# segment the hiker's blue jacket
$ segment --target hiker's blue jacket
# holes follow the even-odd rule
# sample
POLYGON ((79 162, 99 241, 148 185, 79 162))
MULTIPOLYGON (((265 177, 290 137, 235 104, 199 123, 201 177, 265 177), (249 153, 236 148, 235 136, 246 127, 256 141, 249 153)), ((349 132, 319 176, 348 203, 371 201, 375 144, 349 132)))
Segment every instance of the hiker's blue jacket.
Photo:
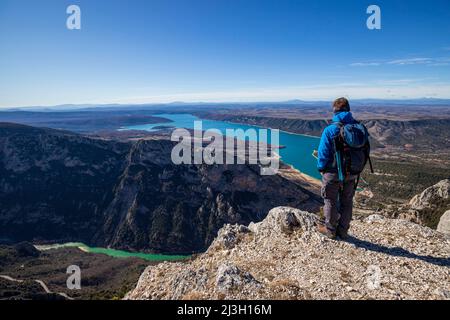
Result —
POLYGON ((333 172, 337 170, 334 162, 334 156, 335 152, 334 145, 334 139, 339 135, 340 129, 335 123, 342 122, 344 125, 347 124, 357 123, 350 112, 343 111, 335 114, 332 119, 333 123, 326 127, 323 132, 321 138, 318 151, 318 162, 317 167, 320 172, 329 171, 333 172))

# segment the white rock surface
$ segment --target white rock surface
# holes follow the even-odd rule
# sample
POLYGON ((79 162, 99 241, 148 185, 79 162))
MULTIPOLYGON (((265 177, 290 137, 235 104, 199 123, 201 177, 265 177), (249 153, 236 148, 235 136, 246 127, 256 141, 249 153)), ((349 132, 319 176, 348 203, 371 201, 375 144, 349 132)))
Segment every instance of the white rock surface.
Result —
POLYGON ((441 232, 445 234, 450 235, 450 210, 449 210, 445 212, 440 219, 437 229, 437 231, 441 232))
POLYGON ((450 299, 450 239, 439 232, 404 220, 374 217, 361 221, 353 221, 350 232, 352 236, 347 242, 330 240, 317 233, 313 225, 316 220, 315 215, 295 209, 282 207, 272 209, 265 220, 260 223, 250 225, 249 228, 225 227, 227 232, 221 231, 222 236, 217 238, 206 252, 186 262, 160 264, 146 268, 135 289, 127 294, 126 299, 450 299), (232 229, 233 233, 231 245, 224 245, 224 236, 232 229))
POLYGON ((450 191, 450 179, 445 179, 434 185, 426 189, 420 194, 417 195, 412 198, 409 204, 412 209, 419 210, 429 207, 433 205, 442 199, 448 199, 450 191))
POLYGON ((440 218, 448 210, 450 210, 450 179, 445 179, 426 189, 421 193, 415 196, 406 204, 398 206, 393 206, 387 207, 384 211, 385 214, 391 217, 404 219, 412 222, 431 227, 436 228, 440 218))

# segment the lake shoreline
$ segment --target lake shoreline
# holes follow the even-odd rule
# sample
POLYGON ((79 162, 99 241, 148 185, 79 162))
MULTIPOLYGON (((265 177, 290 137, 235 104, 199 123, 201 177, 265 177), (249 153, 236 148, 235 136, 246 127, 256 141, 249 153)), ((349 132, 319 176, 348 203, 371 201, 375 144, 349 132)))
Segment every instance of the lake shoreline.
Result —
MULTIPOLYGON (((238 125, 243 125, 252 126, 264 129, 273 130, 278 130, 281 132, 292 135, 303 136, 311 138, 315 138, 320 139, 320 138, 321 137, 307 134, 302 134, 288 131, 281 129, 264 127, 264 126, 253 124, 243 123, 235 122, 224 120, 217 120, 211 119, 207 119, 205 120, 221 121, 225 123, 228 123, 238 125)), ((201 118, 198 119, 202 120, 201 118)))
MULTIPOLYGON (((247 124, 221 120, 215 120, 201 117, 192 113, 166 114, 163 113, 154 115, 163 118, 167 118, 171 120, 174 127, 192 129, 194 121, 203 121, 203 130, 215 128, 221 131, 222 135, 225 135, 225 131, 229 129, 235 130, 239 129, 246 130, 250 128, 270 130, 279 130, 280 134, 280 139, 279 144, 283 146, 279 151, 282 160, 286 165, 291 165, 298 170, 312 179, 316 179, 320 180, 316 167, 316 160, 310 155, 312 151, 318 148, 320 137, 305 134, 301 134, 278 129, 269 128, 259 125, 247 124)), ((123 127, 119 130, 144 130, 149 132, 156 131, 153 127, 164 125, 165 124, 151 124, 140 126, 131 126, 123 127)))

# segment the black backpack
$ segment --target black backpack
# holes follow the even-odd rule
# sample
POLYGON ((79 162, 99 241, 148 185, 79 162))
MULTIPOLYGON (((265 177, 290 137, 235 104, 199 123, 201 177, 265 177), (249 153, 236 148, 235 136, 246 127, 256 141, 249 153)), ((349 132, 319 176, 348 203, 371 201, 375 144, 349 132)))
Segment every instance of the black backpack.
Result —
POLYGON ((371 171, 373 173, 372 164, 370 158, 370 149, 369 134, 367 128, 362 123, 358 122, 350 124, 344 124, 340 122, 334 123, 339 127, 340 131, 339 135, 335 138, 335 149, 336 161, 340 180, 343 181, 345 176, 352 175, 358 175, 358 180, 368 161, 369 162, 371 171))

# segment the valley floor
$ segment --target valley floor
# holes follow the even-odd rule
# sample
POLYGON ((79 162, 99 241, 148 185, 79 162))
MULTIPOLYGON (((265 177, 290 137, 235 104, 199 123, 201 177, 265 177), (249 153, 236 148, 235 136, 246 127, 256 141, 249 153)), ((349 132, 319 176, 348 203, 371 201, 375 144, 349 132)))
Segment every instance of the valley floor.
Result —
POLYGON ((44 251, 39 253, 31 249, 25 254, 15 246, 9 246, 1 245, 0 251, 0 299, 31 299, 48 300, 63 299, 68 297, 76 299, 119 299, 135 285, 141 273, 151 262, 136 258, 115 258, 100 254, 85 253, 76 248, 63 248, 44 251), (67 267, 74 264, 81 268, 81 290, 69 290, 66 284, 67 278, 71 275, 66 273, 67 267))

